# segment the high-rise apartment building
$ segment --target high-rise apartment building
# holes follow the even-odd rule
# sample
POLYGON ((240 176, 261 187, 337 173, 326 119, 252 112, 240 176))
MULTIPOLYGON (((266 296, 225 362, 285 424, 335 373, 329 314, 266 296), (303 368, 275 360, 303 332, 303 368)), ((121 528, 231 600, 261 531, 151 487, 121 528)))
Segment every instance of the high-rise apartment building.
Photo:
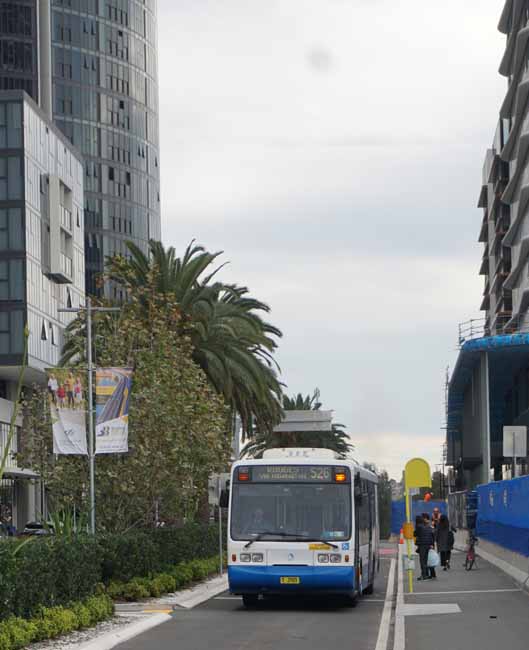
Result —
POLYGON ((485 332, 492 334, 509 333, 529 328, 528 308, 529 307, 529 160, 527 156, 529 149, 529 2, 506 0, 499 24, 499 31, 506 35, 506 48, 500 64, 499 72, 507 78, 507 92, 500 108, 499 121, 492 148, 487 152, 479 204, 485 210, 479 239, 485 246, 480 272, 485 276, 484 296, 481 308, 486 314, 485 332))
MULTIPOLYGON (((21 91, 0 91, 0 455, 6 447, 18 380, 24 356, 24 329, 27 324, 29 332, 27 368, 24 375, 25 385, 45 382, 44 369, 58 365, 65 326, 73 319, 73 314, 59 313, 60 308, 84 305, 85 270, 83 248, 84 241, 83 196, 84 169, 81 155, 29 97, 21 91)), ((35 516, 39 487, 32 482, 38 475, 19 467, 15 456, 19 441, 18 431, 11 445, 4 480, 0 482, 0 525, 12 521, 19 529, 35 516)))
POLYGON ((149 239, 161 239, 160 216, 156 0, 0 0, 0 88, 21 88, 27 91, 58 126, 74 146, 82 152, 84 160, 86 288, 89 293, 97 293, 96 276, 103 270, 105 258, 116 253, 126 253, 125 240, 131 240, 145 250, 149 239))

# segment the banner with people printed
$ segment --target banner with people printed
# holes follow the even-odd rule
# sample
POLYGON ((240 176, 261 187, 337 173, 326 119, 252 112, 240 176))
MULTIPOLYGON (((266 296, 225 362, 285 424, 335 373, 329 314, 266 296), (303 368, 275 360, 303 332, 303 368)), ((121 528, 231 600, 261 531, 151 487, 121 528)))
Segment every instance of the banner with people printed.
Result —
POLYGON ((129 405, 133 372, 131 368, 113 368, 97 368, 96 376, 96 454, 123 453, 128 452, 128 423, 129 405))
POLYGON ((73 369, 65 368, 47 369, 47 389, 51 415, 53 434, 53 453, 60 455, 87 455, 86 406, 86 374, 73 369))

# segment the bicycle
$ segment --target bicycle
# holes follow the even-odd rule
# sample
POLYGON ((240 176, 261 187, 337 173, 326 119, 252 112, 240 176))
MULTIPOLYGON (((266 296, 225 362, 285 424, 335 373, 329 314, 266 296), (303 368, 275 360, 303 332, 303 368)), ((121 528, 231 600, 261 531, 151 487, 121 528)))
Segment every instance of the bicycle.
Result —
POLYGON ((465 570, 469 571, 473 568, 475 564, 476 556, 475 547, 478 542, 478 539, 475 535, 473 531, 470 531, 469 536, 467 541, 467 545, 465 561, 464 566, 465 570))

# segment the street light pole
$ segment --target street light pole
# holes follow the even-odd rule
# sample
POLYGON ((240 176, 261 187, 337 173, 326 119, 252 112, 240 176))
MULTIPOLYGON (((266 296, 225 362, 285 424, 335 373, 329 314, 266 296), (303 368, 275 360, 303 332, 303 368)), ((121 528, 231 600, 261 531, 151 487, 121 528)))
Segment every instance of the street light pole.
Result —
POLYGON ((93 378, 92 355, 92 312, 91 297, 86 297, 87 341, 87 346, 88 400, 89 438, 89 463, 90 485, 90 525, 92 535, 95 535, 96 526, 95 521, 95 447, 93 421, 93 378))
POLYGON ((92 312, 119 312, 121 308, 92 307, 91 297, 87 297, 85 307, 73 308, 59 308, 58 313, 74 313, 78 314, 84 310, 86 313, 86 351, 88 383, 88 447, 89 469, 90 497, 90 530, 92 535, 95 535, 96 529, 96 520, 95 516, 96 512, 95 485, 95 443, 94 424, 93 401, 93 373, 92 350, 92 312))

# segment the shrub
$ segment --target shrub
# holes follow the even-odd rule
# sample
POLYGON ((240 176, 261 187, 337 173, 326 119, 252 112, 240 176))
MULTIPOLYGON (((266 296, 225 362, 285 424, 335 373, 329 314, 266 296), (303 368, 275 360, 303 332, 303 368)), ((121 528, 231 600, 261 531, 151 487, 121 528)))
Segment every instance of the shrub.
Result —
POLYGON ((72 605, 72 609, 77 619, 77 629, 84 629, 90 627, 92 623, 92 619, 91 614, 89 608, 85 604, 81 603, 76 603, 72 605))
POLYGON ((37 628, 33 622, 17 617, 13 617, 1 623, 0 624, 0 636, 7 638, 9 645, 7 645, 7 650, 17 650, 24 647, 32 642, 36 638, 37 628))
POLYGON ((104 595, 91 598, 84 602, 75 603, 69 607, 60 606, 51 608, 41 607, 37 616, 29 621, 18 617, 11 617, 0 623, 0 650, 19 650, 34 641, 47 640, 96 623, 110 617, 113 613, 113 605, 108 596, 104 595))
POLYGON ((29 618, 38 617, 41 608, 67 607, 72 602, 79 603, 94 595, 108 594, 111 599, 122 598, 134 600, 173 591, 216 570, 215 562, 211 565, 202 563, 218 552, 218 529, 214 526, 189 524, 179 529, 161 529, 134 531, 120 535, 104 535, 96 538, 82 537, 67 539, 50 537, 33 539, 13 553, 14 543, 9 540, 0 542, 0 621, 16 617, 29 618), (153 578, 157 581, 143 581, 137 579, 153 578))

